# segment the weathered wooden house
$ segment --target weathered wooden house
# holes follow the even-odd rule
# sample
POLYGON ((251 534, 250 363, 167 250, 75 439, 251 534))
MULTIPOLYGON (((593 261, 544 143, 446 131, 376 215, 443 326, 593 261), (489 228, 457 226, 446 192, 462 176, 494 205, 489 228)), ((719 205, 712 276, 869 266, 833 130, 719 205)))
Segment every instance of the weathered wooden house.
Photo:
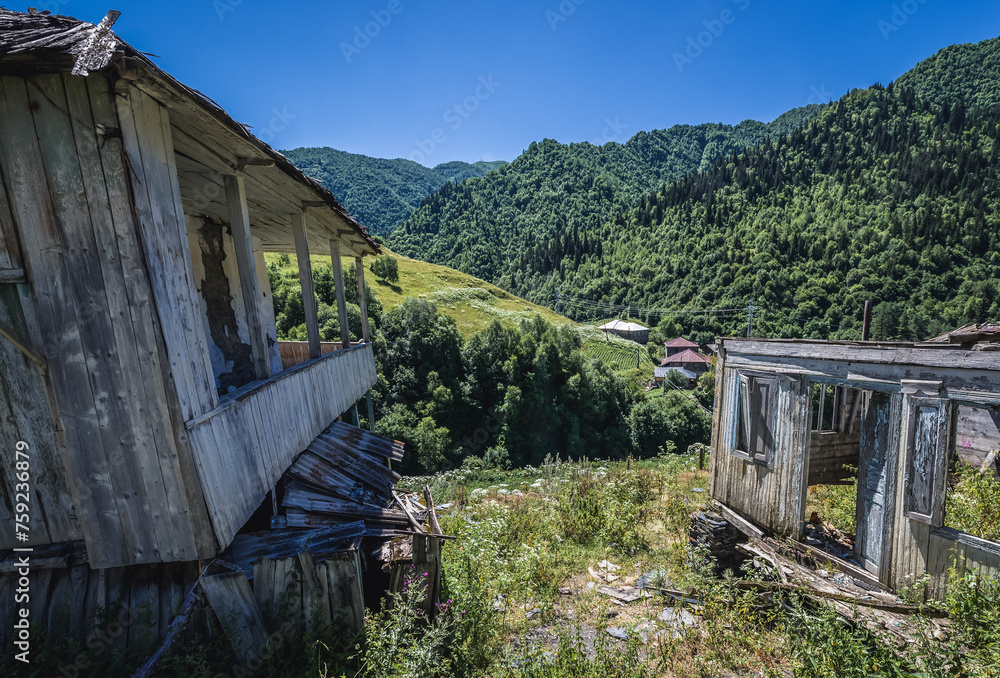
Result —
POLYGON ((1000 439, 1000 353, 995 334, 967 332, 938 341, 918 343, 842 342, 726 338, 718 343, 716 400, 711 451, 711 497, 775 536, 801 540, 805 526, 807 493, 810 486, 841 482, 853 476, 857 481, 857 529, 851 559, 888 588, 896 589, 929 577, 929 596, 942 597, 951 565, 995 574, 1000 568, 1000 543, 955 527, 948 500, 955 489, 955 473, 970 464, 993 476, 1000 439))
MULTIPOLYGON (((129 607, 153 606, 153 626, 142 633, 161 635, 203 562, 222 553, 256 513, 266 519, 276 510, 278 481, 308 447, 350 466, 354 447, 367 445, 368 464, 388 472, 385 459, 398 453, 392 445, 327 430, 369 392, 377 378, 365 311, 362 258, 379 252, 379 246, 330 194, 204 96, 175 80, 109 30, 117 12, 97 26, 66 17, 0 10, 0 457, 0 643, 11 630, 17 570, 11 549, 28 547, 45 556, 32 567, 31 621, 45 626, 65 623, 65 630, 81 637, 96 611, 122 598, 129 607), (279 350, 264 252, 297 253, 309 336, 306 354, 297 360, 279 350), (309 254, 331 256, 341 321, 341 344, 321 346, 309 254), (352 257, 357 270, 365 335, 350 343, 341 257, 352 257), (31 470, 26 484, 16 477, 13 453, 20 440, 26 446, 31 470), (26 541, 18 540, 15 523, 24 520, 26 541)), ((377 470, 365 477, 381 485, 377 470)))

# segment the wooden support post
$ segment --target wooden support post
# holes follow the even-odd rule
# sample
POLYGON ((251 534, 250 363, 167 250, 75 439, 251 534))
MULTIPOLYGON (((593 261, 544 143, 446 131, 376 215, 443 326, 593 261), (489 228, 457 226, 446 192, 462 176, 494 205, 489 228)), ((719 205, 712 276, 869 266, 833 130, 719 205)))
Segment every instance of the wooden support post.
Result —
POLYGON ((330 244, 331 255, 335 286, 339 321, 343 348, 349 348, 351 344, 347 313, 345 291, 344 287, 342 265, 339 240, 331 239, 330 244))
POLYGON ((823 421, 825 412, 825 400, 827 388, 826 384, 822 384, 820 392, 818 410, 818 421, 815 430, 822 431, 826 430, 823 425, 823 421))
POLYGON ((866 300, 864 307, 863 322, 862 337, 862 341, 866 341, 870 340, 870 331, 872 312, 872 300, 866 300))
POLYGON ((359 301, 359 305, 361 313, 363 341, 370 344, 370 332, 364 281, 364 270, 362 257, 356 257, 355 262, 359 301))
POLYGON ((374 415, 373 400, 371 390, 369 389, 366 394, 366 402, 367 406, 368 418, 369 431, 374 432, 374 415))
POLYGON ((321 356, 320 337, 318 321, 318 307, 313 284, 312 273, 307 234, 305 226, 305 214, 302 210, 291 214, 293 235, 295 243, 303 306, 305 314, 310 358, 317 358, 321 356))
POLYGON ((266 333, 262 318, 261 302, 263 298, 259 286, 254 263, 254 257, 244 180, 243 175, 226 175, 225 180, 226 197, 231 230, 233 235, 238 270, 247 319, 254 370, 258 379, 266 379, 271 376, 270 364, 266 333))

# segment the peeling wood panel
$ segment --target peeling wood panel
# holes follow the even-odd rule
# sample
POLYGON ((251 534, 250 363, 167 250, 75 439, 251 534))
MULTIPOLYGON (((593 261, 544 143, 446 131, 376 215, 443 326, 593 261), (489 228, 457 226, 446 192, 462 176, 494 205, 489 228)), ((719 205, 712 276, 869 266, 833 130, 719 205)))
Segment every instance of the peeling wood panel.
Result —
POLYGON ((986 408, 961 405, 957 407, 956 421, 955 446, 958 456, 964 463, 980 465, 991 450, 1000 449, 1000 407, 986 408))
POLYGON ((276 376, 267 382, 259 383, 246 392, 238 392, 210 414, 187 424, 218 543, 228 544, 296 457, 335 419, 374 384, 372 345, 365 344, 315 359, 276 376), (359 380, 356 371, 370 378, 359 380))

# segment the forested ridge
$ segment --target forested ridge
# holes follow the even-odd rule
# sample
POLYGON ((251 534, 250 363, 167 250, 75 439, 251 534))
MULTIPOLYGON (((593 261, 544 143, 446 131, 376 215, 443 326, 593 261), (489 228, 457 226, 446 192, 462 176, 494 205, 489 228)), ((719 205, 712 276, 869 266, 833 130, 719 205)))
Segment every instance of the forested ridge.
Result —
MULTIPOLYGON (((587 172, 583 158, 597 149, 541 142, 499 172, 436 192, 389 238, 392 246, 403 253, 472 272, 536 303, 549 303, 558 288, 572 314, 572 297, 649 308, 698 309, 758 307, 757 335, 858 338, 863 300, 876 301, 875 337, 919 339, 962 323, 1000 316, 1000 255, 997 240, 1000 38, 975 45, 953 46, 924 61, 894 84, 853 91, 811 117, 797 113, 799 123, 742 150, 730 148, 717 160, 688 173, 681 170, 683 151, 664 155, 659 186, 633 196, 641 182, 624 172, 615 184, 609 171, 587 172)), ((680 328, 701 342, 717 334, 738 334, 746 329, 744 316, 679 315, 680 328)), ((575 307, 577 317, 600 316, 601 310, 575 307)), ((624 146, 641 145, 642 134, 624 146)))
POLYGON ((299 148, 282 152, 296 165, 331 191, 353 215, 375 235, 385 235, 412 213, 422 199, 449 182, 460 182, 468 178, 481 176, 507 163, 503 161, 467 163, 460 161, 446 162, 430 168, 406 159, 382 159, 323 147, 319 148, 299 148))
POLYGON ((599 147, 586 142, 565 145, 549 139, 534 143, 510 164, 489 175, 457 184, 449 183, 424 200, 411 217, 393 232, 387 242, 394 251, 434 263, 439 263, 496 282, 525 249, 542 241, 579 230, 600 234, 600 225, 638 204, 644 194, 670 180, 678 179, 742 147, 753 146, 794 129, 822 109, 816 104, 791 111, 770 123, 747 120, 735 126, 718 124, 678 125, 667 129, 638 133, 624 144, 610 142, 599 147))

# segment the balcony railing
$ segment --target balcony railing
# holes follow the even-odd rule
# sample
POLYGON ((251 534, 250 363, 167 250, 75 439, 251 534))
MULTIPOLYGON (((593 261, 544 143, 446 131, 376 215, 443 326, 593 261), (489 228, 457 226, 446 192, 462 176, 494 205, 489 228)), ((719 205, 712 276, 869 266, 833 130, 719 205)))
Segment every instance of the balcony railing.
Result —
POLYGON ((207 505, 219 543, 226 545, 252 514, 293 460, 333 421, 360 399, 377 381, 371 344, 363 343, 300 363, 266 380, 253 382, 224 397, 219 406, 186 424, 207 505))

